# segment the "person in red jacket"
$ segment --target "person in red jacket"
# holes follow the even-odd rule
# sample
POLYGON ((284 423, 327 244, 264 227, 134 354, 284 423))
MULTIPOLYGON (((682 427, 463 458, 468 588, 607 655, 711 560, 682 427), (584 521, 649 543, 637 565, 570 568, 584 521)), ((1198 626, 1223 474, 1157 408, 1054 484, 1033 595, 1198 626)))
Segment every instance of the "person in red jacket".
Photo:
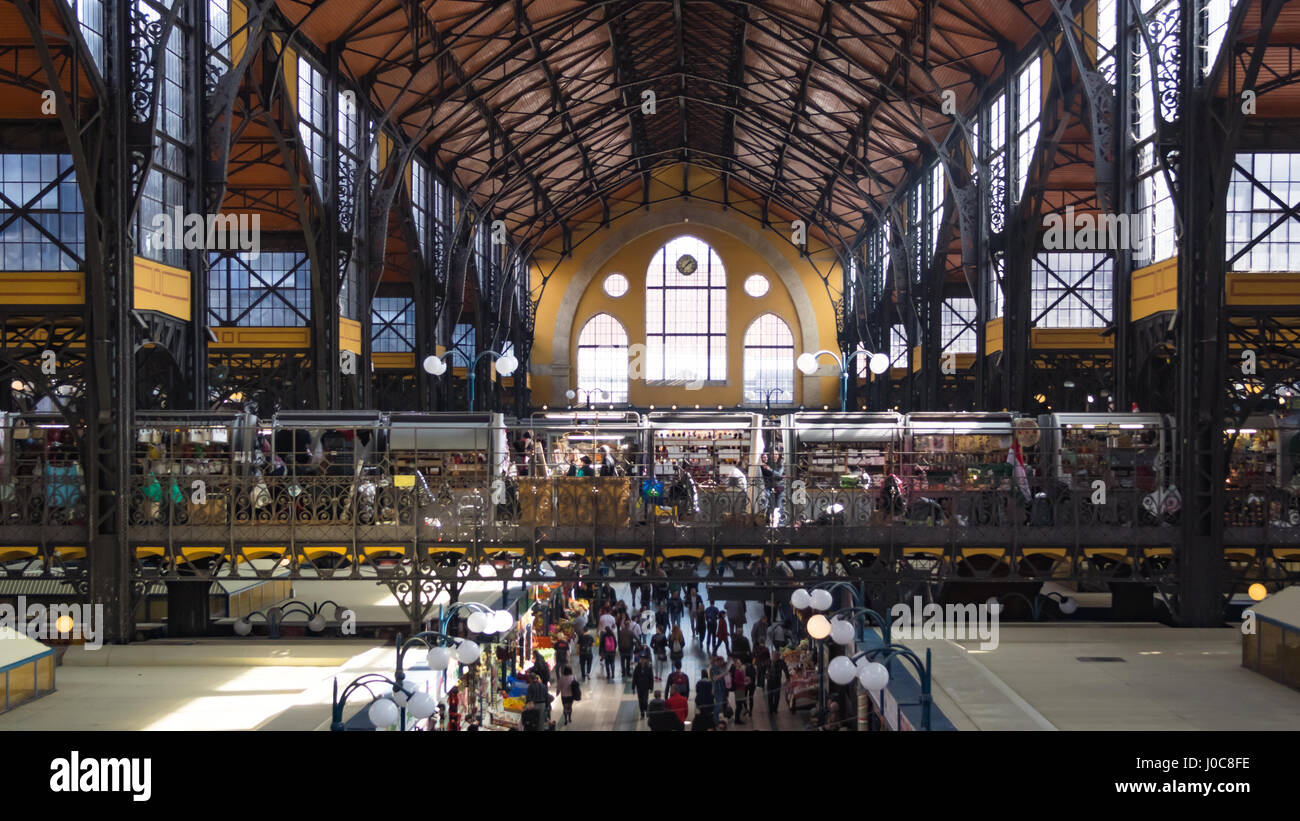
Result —
POLYGON ((689 703, 685 695, 679 690, 673 689, 667 700, 668 708, 675 712, 684 725, 688 716, 689 708, 689 703))

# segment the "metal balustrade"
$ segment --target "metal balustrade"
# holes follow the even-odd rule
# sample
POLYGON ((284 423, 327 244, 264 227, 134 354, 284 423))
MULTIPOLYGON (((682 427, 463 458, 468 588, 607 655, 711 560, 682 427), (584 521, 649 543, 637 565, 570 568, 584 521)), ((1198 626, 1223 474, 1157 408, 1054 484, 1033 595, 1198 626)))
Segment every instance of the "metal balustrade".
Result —
MULTIPOLYGON (((382 578, 387 575, 460 573, 490 563, 541 573, 623 573, 640 564, 680 575, 831 572, 876 578, 1026 580, 1046 579, 1155 580, 1166 576, 1176 558, 1180 515, 1160 455, 1061 476, 1056 454, 1046 447, 1023 448, 1023 477, 1002 448, 948 454, 881 446, 868 457, 845 456, 824 442, 777 454, 777 443, 793 441, 791 429, 769 426, 741 444, 739 468, 709 452, 674 464, 655 448, 654 432, 643 425, 608 425, 604 435, 570 442, 563 427, 541 431, 547 464, 525 461, 514 445, 529 426, 439 425, 436 448, 414 447, 424 435, 405 436, 399 449, 387 429, 369 424, 327 429, 278 427, 264 423, 143 421, 134 434, 133 472, 126 479, 130 555, 137 578, 256 576, 288 571, 292 577, 382 578), (590 457, 601 439, 619 443, 616 476, 569 476, 567 458, 574 449, 590 457), (754 441, 767 442, 768 465, 752 452, 754 441), (556 442, 568 450, 557 466, 556 442)), ((0 492, 0 575, 70 575, 84 572, 86 536, 85 485, 75 459, 77 432, 60 428, 71 443, 39 443, 29 423, 13 437, 0 492)), ((1300 495, 1275 475, 1237 476, 1226 496, 1224 548, 1233 581, 1294 578, 1300 570, 1300 495)))

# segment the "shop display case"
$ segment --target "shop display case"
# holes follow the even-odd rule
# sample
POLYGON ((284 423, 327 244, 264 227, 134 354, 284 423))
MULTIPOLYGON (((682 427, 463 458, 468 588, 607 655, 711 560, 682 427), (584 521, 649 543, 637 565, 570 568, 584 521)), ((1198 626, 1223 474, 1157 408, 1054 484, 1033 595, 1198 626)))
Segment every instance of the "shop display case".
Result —
POLYGON ((1087 489, 1094 480, 1101 480, 1111 489, 1137 490, 1146 493, 1167 486, 1168 461, 1165 456, 1171 428, 1168 418, 1159 414, 1086 413, 1082 414, 1051 414, 1040 417, 1040 425, 1046 433, 1050 463, 1058 482, 1072 489, 1087 489))

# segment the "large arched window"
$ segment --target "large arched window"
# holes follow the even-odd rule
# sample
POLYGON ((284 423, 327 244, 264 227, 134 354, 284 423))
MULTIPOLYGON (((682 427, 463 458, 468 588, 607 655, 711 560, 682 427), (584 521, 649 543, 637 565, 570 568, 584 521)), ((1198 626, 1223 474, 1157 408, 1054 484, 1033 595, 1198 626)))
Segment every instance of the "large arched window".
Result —
POLYGON ((770 394, 772 404, 788 404, 794 401, 794 338, 788 326, 780 317, 767 312, 754 320, 746 331, 743 342, 744 384, 744 403, 765 405, 770 394))
POLYGON ((646 379, 651 382, 726 382, 726 274, 721 259, 707 243, 693 236, 680 236, 670 241, 655 254, 647 270, 646 315, 646 379))
POLYGON ((577 355, 577 389, 581 395, 579 401, 585 403, 593 402, 628 403, 628 334, 619 321, 609 314, 601 313, 588 320, 579 333, 577 355))

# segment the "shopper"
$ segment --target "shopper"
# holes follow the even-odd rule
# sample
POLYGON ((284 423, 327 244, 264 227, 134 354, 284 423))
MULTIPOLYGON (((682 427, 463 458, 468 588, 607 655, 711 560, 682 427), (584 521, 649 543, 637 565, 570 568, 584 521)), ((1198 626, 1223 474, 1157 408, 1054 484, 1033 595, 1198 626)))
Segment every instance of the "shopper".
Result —
POLYGON ((607 628, 613 629, 616 623, 616 619, 609 605, 602 607, 600 615, 597 622, 598 629, 603 630, 607 628))
POLYGON ((617 640, 611 628, 605 628, 601 633, 600 648, 601 656, 605 671, 605 678, 612 681, 614 677, 614 666, 617 649, 617 640))
POLYGON ((746 682, 746 704, 752 719, 755 700, 754 702, 758 681, 758 675, 756 665, 752 658, 744 663, 744 670, 746 682))
POLYGON ((766 615, 761 615, 751 630, 750 637, 751 648, 756 654, 759 648, 765 646, 767 638, 768 628, 769 624, 766 615))
POLYGON ((744 724, 743 717, 747 704, 748 685, 743 662, 738 658, 733 658, 730 671, 731 677, 731 688, 734 695, 736 705, 735 710, 735 724, 744 724))
POLYGON ((680 669, 684 656, 684 650, 685 640, 681 630, 680 626, 674 626, 671 634, 668 640, 669 659, 675 668, 680 669))
POLYGON ((641 718, 645 719, 649 696, 654 685, 654 675, 648 659, 643 658, 632 673, 632 685, 637 695, 641 718))
POLYGON ((671 596, 668 600, 667 605, 668 615, 671 625, 675 628, 679 627, 684 613, 684 603, 681 598, 680 589, 672 591, 671 596))
POLYGON ((670 627, 670 621, 667 603, 661 602, 656 604, 656 608, 654 614, 655 628, 666 633, 670 627))
POLYGON ((767 696, 769 712, 774 716, 777 712, 780 701, 782 681, 782 676, 789 680, 789 669, 781 655, 777 654, 772 656, 767 669, 767 676, 764 684, 767 696))
POLYGON ((689 703, 685 695, 679 690, 674 688, 670 690, 669 696, 666 701, 668 708, 672 710, 684 726, 688 716, 689 708, 689 703))
POLYGON ((525 731, 535 731, 540 730, 548 715, 551 699, 548 688, 542 682, 540 677, 535 673, 531 673, 529 677, 529 684, 526 692, 524 709, 522 715, 523 723, 525 731))
POLYGON ((571 667, 565 665, 557 679, 557 689, 561 698, 563 710, 563 721, 565 725, 570 724, 572 719, 572 707, 574 700, 580 695, 580 686, 575 677, 571 667))
POLYGON ((668 675, 666 685, 669 692, 679 692, 685 697, 689 696, 690 688, 690 684, 689 677, 681 670, 681 661, 674 662, 674 671, 668 675))
MULTIPOLYGON (((555 653, 555 669, 557 672, 562 670, 569 665, 570 646, 567 638, 562 634, 556 638, 553 644, 553 648, 555 653)), ((559 675, 556 676, 557 688, 557 693, 560 692, 559 687, 559 675)))
POLYGON ((742 600, 729 600, 725 605, 725 610, 732 633, 733 639, 742 633, 746 618, 746 603, 742 600))
POLYGON ((593 660, 593 653, 595 642, 595 637, 588 631, 579 632, 578 647, 581 675, 582 681, 588 681, 590 676, 593 660))
POLYGON ((716 605, 711 603, 704 611, 704 617, 705 635, 707 652, 712 655, 716 650, 717 643, 716 632, 720 612, 716 605))
POLYGON ((707 620, 707 612, 702 602, 696 597, 691 621, 692 639, 703 646, 706 638, 707 630, 706 626, 707 620))
MULTIPOLYGON (((714 684, 710 677, 710 671, 706 669, 701 669, 700 678, 696 685, 695 696, 697 713, 710 716, 710 727, 712 724, 712 719, 715 714, 714 684)), ((698 715, 695 722, 700 720, 698 715)))
POLYGON ((655 676, 655 681, 660 681, 668 660, 668 639, 664 632, 664 627, 659 627, 656 633, 651 637, 650 646, 653 652, 655 676))
POLYGON ((719 612, 715 627, 714 638, 714 647, 712 652, 716 653, 720 645, 726 647, 727 656, 730 656, 732 651, 731 646, 731 638, 728 621, 726 614, 719 612))
POLYGON ((713 686, 713 712, 715 724, 723 711, 724 707, 728 706, 728 693, 726 683, 726 668, 721 658, 715 655, 711 661, 707 673, 713 686))
POLYGON ((629 621, 625 622, 620 629, 618 635, 618 649, 622 664, 622 676, 626 678, 631 675, 632 655, 636 647, 635 634, 629 621))
POLYGON ((532 670, 537 674, 543 685, 549 689, 550 679, 550 669, 547 662, 539 650, 535 650, 533 654, 533 665, 532 670))
POLYGON ((669 707, 668 702, 664 700, 662 691, 656 690, 647 706, 648 726, 651 731, 684 731, 684 724, 679 718, 676 712, 669 707))

